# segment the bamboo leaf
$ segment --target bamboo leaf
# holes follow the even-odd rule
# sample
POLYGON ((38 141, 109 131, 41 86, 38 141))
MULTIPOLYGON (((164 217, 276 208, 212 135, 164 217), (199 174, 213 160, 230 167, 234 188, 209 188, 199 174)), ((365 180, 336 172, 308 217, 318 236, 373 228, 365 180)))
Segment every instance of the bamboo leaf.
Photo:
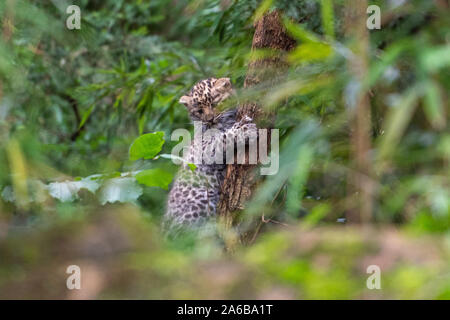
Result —
POLYGON ((334 39, 335 35, 334 28, 334 19, 333 4, 333 0, 321 0, 321 11, 322 25, 326 35, 329 39, 334 39))
POLYGON ((439 87, 434 81, 430 80, 425 85, 424 108, 425 114, 430 122, 434 128, 439 129, 443 129, 446 124, 446 120, 444 112, 444 108, 441 96, 439 87))
POLYGON ((411 119, 414 112, 419 94, 417 88, 412 88, 400 98, 398 103, 390 111, 387 117, 387 123, 385 129, 386 134, 382 138, 380 142, 379 149, 378 161, 386 160, 391 154, 399 142, 399 141, 411 119))

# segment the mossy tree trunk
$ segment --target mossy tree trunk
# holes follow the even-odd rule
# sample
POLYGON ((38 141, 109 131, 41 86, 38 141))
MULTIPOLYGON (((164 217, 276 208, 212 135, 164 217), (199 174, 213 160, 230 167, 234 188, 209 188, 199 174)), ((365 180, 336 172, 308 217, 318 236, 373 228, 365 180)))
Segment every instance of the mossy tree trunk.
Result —
MULTIPOLYGON (((367 91, 361 90, 357 97, 356 102, 351 111, 349 120, 351 127, 351 168, 348 179, 349 184, 348 188, 349 192, 348 198, 350 202, 347 217, 349 223, 360 223, 367 224, 372 220, 374 196, 374 178, 372 170, 372 163, 370 157, 370 151, 372 147, 372 140, 371 108, 369 95, 367 91)), ((354 54, 353 58, 348 63, 349 72, 358 83, 362 84, 368 73, 369 32, 366 26, 367 15, 366 12, 368 5, 367 0, 350 0, 346 8, 346 33, 351 39, 351 48, 354 54)))
MULTIPOLYGON (((252 60, 249 65, 246 77, 244 84, 244 88, 249 88, 264 82, 269 84, 275 80, 283 71, 287 65, 283 58, 283 54, 295 47, 295 41, 289 37, 283 25, 280 11, 275 10, 262 16, 254 25, 255 29, 252 45, 252 51, 263 49, 274 51, 274 54, 263 58, 252 60)), ((245 207, 245 203, 249 200, 257 182, 256 165, 236 164, 227 166, 226 177, 222 189, 222 197, 219 204, 219 213, 223 219, 226 230, 229 230, 234 223, 239 211, 245 207)), ((261 127, 269 128, 272 126, 275 114, 272 112, 265 112, 257 102, 253 101, 247 101, 239 106, 238 111, 238 121, 246 116, 251 118, 261 127)), ((270 135, 267 140, 270 145, 270 135)))

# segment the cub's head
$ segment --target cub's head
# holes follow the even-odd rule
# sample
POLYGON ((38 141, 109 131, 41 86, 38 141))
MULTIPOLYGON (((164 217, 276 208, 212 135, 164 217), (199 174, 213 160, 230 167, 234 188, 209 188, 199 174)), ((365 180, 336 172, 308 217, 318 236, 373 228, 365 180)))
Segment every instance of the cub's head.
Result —
POLYGON ((195 121, 204 121, 208 122, 214 120, 214 112, 213 108, 219 103, 229 97, 232 93, 232 86, 229 78, 209 78, 196 83, 188 95, 185 95, 180 98, 179 102, 184 104, 188 109, 191 119, 195 121))

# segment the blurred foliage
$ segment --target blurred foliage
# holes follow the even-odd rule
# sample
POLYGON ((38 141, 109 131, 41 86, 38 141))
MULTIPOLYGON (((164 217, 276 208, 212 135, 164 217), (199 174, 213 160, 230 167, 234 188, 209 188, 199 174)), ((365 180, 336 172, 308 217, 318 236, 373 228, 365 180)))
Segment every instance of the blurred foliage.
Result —
POLYGON ((369 68, 361 84, 349 69, 355 41, 346 33, 345 0, 247 0, 151 0, 75 0, 5 0, 0 3, 0 234, 0 297, 77 297, 65 288, 66 266, 79 263, 94 286, 81 291, 89 298, 450 298, 449 274, 450 200, 450 131, 448 125, 450 81, 450 26, 448 1, 392 0, 369 1, 382 7, 382 29, 370 31, 369 68), (235 230, 251 234, 251 246, 237 249, 232 256, 223 254, 222 242, 207 234, 199 240, 187 237, 175 242, 163 241, 159 231, 168 186, 178 167, 167 158, 177 141, 171 141, 171 132, 177 128, 191 129, 186 109, 177 101, 198 79, 230 76, 241 100, 250 99, 277 113, 275 127, 280 129, 280 172, 263 180, 235 230), (359 94, 368 90, 370 97, 373 147, 369 156, 374 169, 375 203, 372 229, 342 227, 345 215, 359 195, 348 192, 348 175, 353 171, 350 136, 354 129, 349 120, 359 94), (285 26, 298 45, 284 57, 290 68, 275 84, 262 83, 250 90, 241 90, 250 59, 279 53, 262 51, 250 52, 254 21, 274 7, 283 11, 285 26), (382 290, 367 290, 365 268, 373 263, 382 267, 382 290), (81 6, 81 30, 67 30, 65 23, 69 4, 81 6), (265 217, 254 229, 246 220, 253 215, 265 217))
POLYGON ((214 239, 207 237, 199 243, 181 247, 179 243, 164 243, 157 227, 142 222, 141 213, 136 207, 109 205, 99 210, 95 215, 76 209, 67 217, 45 230, 34 230, 21 234, 16 234, 0 244, 3 262, 0 266, 0 298, 56 298, 111 299, 122 298, 155 299, 391 299, 406 298, 411 299, 450 298, 450 276, 447 269, 450 262, 449 241, 440 237, 417 239, 389 228, 383 230, 367 229, 364 235, 358 229, 349 227, 345 233, 335 228, 319 228, 312 230, 297 227, 266 234, 253 246, 239 249, 232 257, 224 255, 221 246, 214 239), (373 263, 382 269, 381 290, 370 290, 366 288, 367 267, 373 263), (78 265, 81 269, 81 290, 66 290, 66 268, 71 265, 78 265))

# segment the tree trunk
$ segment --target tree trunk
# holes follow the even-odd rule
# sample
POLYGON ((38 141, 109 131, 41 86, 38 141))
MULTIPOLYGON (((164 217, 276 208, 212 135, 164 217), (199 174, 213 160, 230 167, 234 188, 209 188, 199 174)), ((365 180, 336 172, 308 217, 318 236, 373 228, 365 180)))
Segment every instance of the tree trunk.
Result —
MULTIPOLYGON (((295 47, 295 41, 288 36, 282 22, 280 11, 274 11, 265 15, 254 24, 255 30, 252 45, 252 51, 260 49, 271 49, 280 53, 269 58, 256 59, 250 62, 244 84, 244 88, 248 88, 263 82, 271 82, 280 74, 286 65, 281 54, 295 47)), ((255 165, 244 165, 235 164, 228 165, 225 180, 222 189, 222 197, 219 204, 219 212, 224 222, 225 230, 229 230, 235 221, 235 218, 238 211, 243 209, 246 202, 250 197, 255 186, 256 178, 255 165)), ((264 123, 264 127, 270 127, 274 119, 274 114, 265 112, 261 108, 256 102, 247 102, 239 106, 237 120, 239 120, 246 116, 250 117, 256 122, 260 124, 264 123)), ((270 135, 267 140, 270 146, 270 135)))
MULTIPOLYGON (((351 124, 352 166, 348 178, 349 184, 348 188, 350 201, 349 206, 350 210, 347 214, 347 219, 349 223, 361 223, 366 224, 372 220, 374 184, 373 181, 372 166, 370 155, 372 130, 370 101, 368 92, 359 92, 349 120, 351 124)), ((368 71, 369 32, 366 26, 366 10, 368 6, 367 0, 351 0, 347 6, 346 11, 346 27, 348 35, 352 37, 352 50, 354 55, 351 61, 349 61, 349 70, 353 77, 359 84, 363 83, 368 71)))

